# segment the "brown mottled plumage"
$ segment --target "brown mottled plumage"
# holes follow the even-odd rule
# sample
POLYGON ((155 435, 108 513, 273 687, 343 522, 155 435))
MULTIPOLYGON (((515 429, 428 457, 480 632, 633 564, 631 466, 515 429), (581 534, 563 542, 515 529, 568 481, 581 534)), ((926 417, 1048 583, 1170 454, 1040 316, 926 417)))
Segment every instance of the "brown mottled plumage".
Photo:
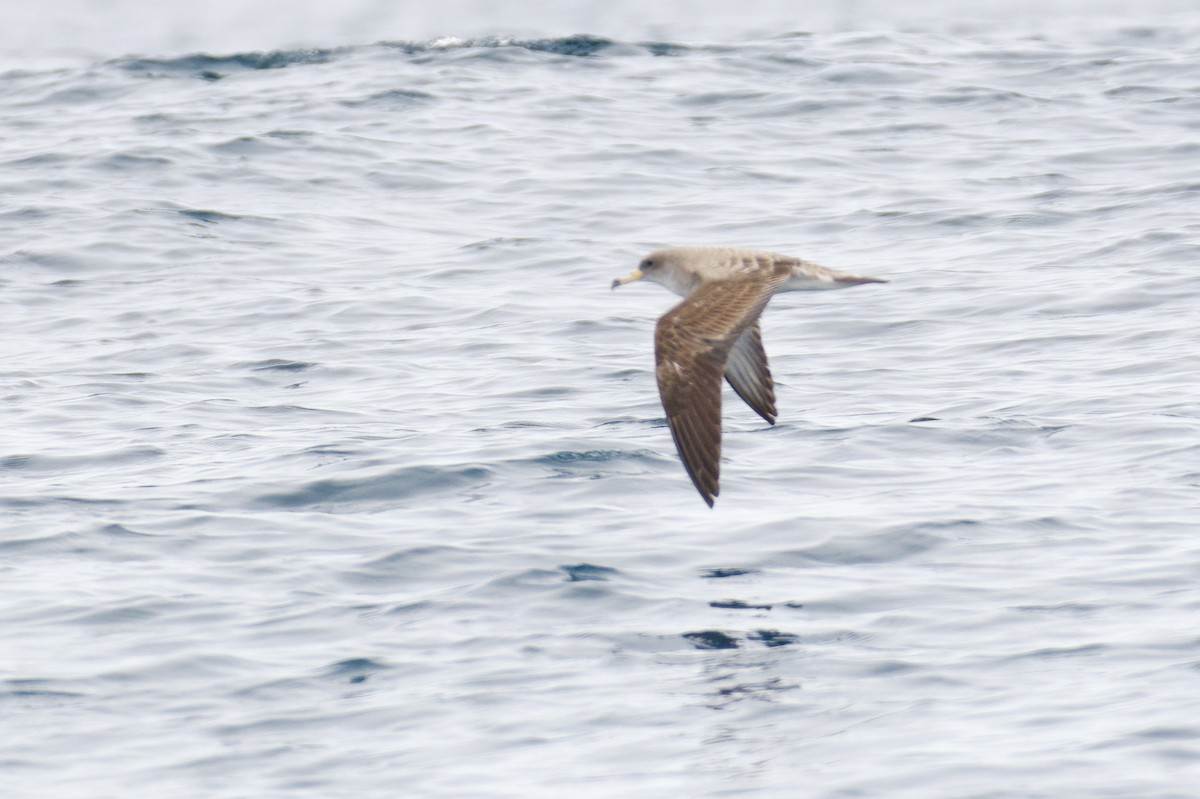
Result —
POLYGON ((614 281, 612 287, 644 278, 660 284, 686 298, 658 320, 655 339, 656 371, 660 394, 675 444, 685 468, 704 501, 711 507, 719 491, 719 469, 721 446, 721 379, 723 375, 741 398, 767 422, 774 425, 776 416, 774 388, 762 342, 758 318, 777 291, 832 289, 886 281, 839 272, 800 259, 762 251, 706 247, 678 247, 651 252, 631 275, 614 281))

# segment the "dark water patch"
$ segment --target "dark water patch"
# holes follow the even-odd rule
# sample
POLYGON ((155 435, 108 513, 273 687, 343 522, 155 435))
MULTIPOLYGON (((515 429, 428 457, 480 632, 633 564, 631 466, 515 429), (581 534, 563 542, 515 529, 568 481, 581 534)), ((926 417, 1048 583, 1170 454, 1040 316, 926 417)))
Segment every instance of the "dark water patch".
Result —
POLYGON ((86 694, 57 687, 57 681, 42 679, 18 679, 5 680, 0 691, 0 701, 7 700, 67 700, 80 698, 86 696, 86 694))
POLYGON ((4 162, 4 166, 16 168, 38 169, 66 164, 74 160, 74 158, 59 153, 40 153, 40 154, 14 159, 4 162))
POLYGON ((549 455, 535 458, 533 462, 544 465, 558 465, 574 463, 607 463, 616 461, 635 460, 646 460, 653 457, 654 453, 647 450, 626 451, 620 450, 590 450, 588 451, 562 451, 549 455))
MULTIPOLYGON (((273 416, 285 416, 299 413, 302 414, 318 414, 323 415, 333 412, 327 409, 291 404, 276 404, 278 405, 256 406, 246 406, 247 411, 273 416)), ((221 404, 218 401, 213 404, 221 404)))
POLYGON ((652 55, 658 57, 673 56, 677 56, 685 54, 693 49, 685 45, 667 42, 644 42, 640 44, 652 55))
POLYGON ((1051 660, 1081 657, 1093 657, 1109 651, 1112 646, 1093 643, 1070 647, 1047 647, 1016 654, 1003 658, 1002 661, 1006 662, 1026 660, 1051 660))
POLYGON ((101 526, 98 531, 101 535, 108 536, 115 538, 130 538, 135 539, 154 538, 154 534, 145 533, 137 531, 123 525, 116 523, 101 526))
MULTIPOLYGON (((0 211, 0 221, 13 223, 24 226, 49 222, 55 219, 56 215, 44 208, 32 206, 27 206, 0 211)), ((12 162, 7 165, 11 166, 12 162)))
POLYGON ((213 225, 225 222, 245 221, 264 222, 274 221, 268 218, 246 215, 240 215, 206 209, 179 209, 177 213, 199 225, 213 225))
MULTIPOLYGON (((1045 186, 1062 186, 1078 184, 1078 179, 1059 172, 1020 174, 982 178, 981 183, 987 184, 1045 186)), ((1061 196, 1077 196, 1074 194, 1065 194, 1061 196)))
MULTIPOLYGON (((387 607, 381 611, 383 615, 392 616, 412 616, 419 613, 429 612, 435 608, 435 604, 427 600, 415 600, 417 601, 403 602, 387 607)), ((354 609, 364 616, 376 615, 378 606, 359 606, 354 609)))
POLYGON ((588 451, 562 451, 548 455, 537 457, 525 462, 548 470, 549 476, 554 479, 576 479, 581 478, 599 480, 617 473, 627 474, 644 472, 647 464, 655 462, 659 457, 647 450, 625 451, 601 450, 588 451))
POLYGON ((714 630, 685 633, 681 636, 692 643, 695 648, 702 650, 719 650, 740 648, 740 644, 737 639, 723 632, 714 630))
POLYGON ((580 34, 554 39, 541 39, 522 42, 517 45, 531 50, 575 57, 584 57, 593 55, 612 46, 613 42, 607 39, 594 36, 580 34))
MULTIPOLYGON (((1145 187, 1132 187, 1116 192, 1122 196, 1139 197, 1187 197, 1194 194, 1200 193, 1200 183, 1192 181, 1184 181, 1145 187)), ((1145 232, 1135 238, 1142 241, 1170 241, 1186 238, 1183 232, 1158 230, 1145 232)))
POLYGON ((1107 97, 1140 101, 1171 101, 1179 97, 1178 90, 1157 86, 1135 85, 1126 85, 1110 88, 1104 91, 1103 95, 1107 97))
POLYGON ((744 683, 723 687, 715 692, 715 696, 718 702, 711 706, 716 708, 725 707, 737 701, 756 698, 765 699, 772 693, 783 691, 794 690, 799 687, 795 684, 786 683, 779 678, 773 678, 759 683, 744 683))
POLYGON ((911 83, 926 79, 928 71, 897 65, 890 65, 884 67, 853 65, 835 65, 822 70, 816 75, 822 80, 836 84, 874 86, 891 85, 911 83))
POLYGON ((273 130, 265 134, 266 137, 287 140, 304 140, 313 138, 316 134, 312 131, 292 130, 273 130))
POLYGON ((747 635, 748 640, 758 641, 771 648, 785 646, 793 644, 799 640, 799 636, 789 633, 773 630, 756 630, 747 635))
POLYGON ((718 600, 709 602, 710 607, 721 609, 752 610, 771 610, 773 606, 769 604, 753 604, 738 600, 718 600))
POLYGON ((699 107, 714 107, 760 100, 771 96, 766 92, 741 90, 743 91, 710 92, 682 97, 677 100, 681 105, 699 107))
POLYGON ((274 358, 263 361, 246 363, 238 365, 244 368, 248 368, 254 371, 275 371, 291 373, 304 371, 319 365, 315 363, 274 358))
MULTIPOLYGON (((543 386, 539 387, 507 392, 500 395, 505 397, 516 398, 543 399, 566 397, 575 394, 579 389, 567 386, 543 386)), ((498 350, 503 348, 503 345, 495 342, 490 342, 488 346, 498 350)))
POLYGON ((38 104, 43 107, 58 105, 76 107, 90 104, 102 106, 117 99, 117 95, 123 90, 120 86, 110 85, 104 86, 93 85, 81 86, 74 86, 51 92, 37 100, 38 104))
POLYGON ((757 60, 760 64, 766 66, 773 71, 797 71, 806 73, 826 65, 824 61, 788 52, 790 53, 772 53, 763 55, 757 60))
POLYGON ((126 500, 106 499, 65 495, 44 495, 35 497, 10 497, 0 496, 0 507, 24 510, 51 507, 57 504, 62 504, 93 509, 97 508, 123 506, 126 500))
MULTIPOLYGON (((10 556, 15 553, 43 550, 51 551, 59 549, 73 541, 79 539, 76 535, 69 533, 56 533, 48 535, 37 535, 33 537, 22 538, 10 537, 0 541, 0 552, 4 552, 10 556)), ((0 505, 9 504, 0 500, 0 505)))
POLYGON ((1152 727, 1133 733, 1134 737, 1150 740, 1159 741, 1190 740, 1200 739, 1200 728, 1194 727, 1152 727))
POLYGON ((569 429, 567 425, 530 421, 512 421, 503 423, 487 428, 473 428, 471 432, 480 433, 485 433, 494 430, 513 430, 536 429, 569 429))
MULTIPOLYGON (((128 536, 115 535, 102 529, 92 529, 86 532, 58 532, 22 538, 13 537, 0 541, 0 549, 10 556, 20 553, 28 553, 40 555, 66 555, 73 559, 90 558, 100 561, 125 563, 144 562, 150 559, 150 555, 131 551, 129 547, 119 546, 136 538, 149 538, 153 536, 136 533, 128 536)), ((30 503, 31 510, 46 510, 38 504, 30 503)), ((0 501, 0 506, 11 505, 18 507, 17 503, 0 501)))
POLYGON ((118 171, 138 171, 148 169, 158 169, 169 166, 173 163, 172 159, 159 156, 149 156, 126 153, 119 153, 107 157, 98 162, 98 166, 103 169, 118 171))
POLYGON ((155 112, 134 117, 133 121, 141 125, 156 127, 168 125, 177 126, 183 125, 181 119, 168 113, 155 112))
POLYGON ((389 669, 387 665, 368 658, 352 658, 331 664, 324 672, 325 676, 355 684, 365 682, 372 674, 389 669))
POLYGON ((525 40, 502 37, 491 37, 460 39, 456 37, 446 37, 423 43, 397 41, 381 42, 382 46, 399 50, 407 54, 420 54, 441 51, 479 50, 513 48, 573 57, 588 57, 614 46, 613 40, 584 34, 563 37, 525 40))
POLYGON ((871 665, 868 670, 870 674, 877 676, 883 676, 903 674, 913 672, 918 670, 917 666, 911 663, 895 660, 883 660, 871 665))
POLYGON ((1056 615, 1079 616, 1092 615, 1103 610, 1103 606, 1090 604, 1076 603, 1062 603, 1053 605, 1029 605, 1017 606, 1013 609, 1021 612, 1056 615))
POLYGON ((559 567, 567 576, 567 582, 598 581, 606 581, 620 574, 617 569, 585 563, 559 567))
POLYGON ((707 579, 721 579, 760 573, 760 570, 734 567, 719 567, 706 570, 702 572, 700 576, 707 579))
POLYGON ((1068 224, 1076 222, 1076 216, 1070 213, 1042 211, 1035 213, 1008 214, 1001 218, 1000 224, 1012 227, 1043 227, 1068 224))
POLYGON ((925 98, 930 103, 949 106, 954 105, 1004 106, 1032 104, 1039 101, 1034 98, 1016 91, 995 89, 975 86, 956 87, 946 92, 931 95, 925 98))
POLYGON ((281 141, 277 144, 259 136, 239 136, 216 144, 208 145, 207 149, 214 153, 222 155, 247 156, 264 155, 272 153, 285 151, 285 146, 281 141))
POLYGON ((195 54, 169 59, 141 58, 126 58, 107 62, 112 66, 143 76, 156 78, 183 77, 215 81, 237 72, 274 69, 325 63, 331 60, 339 51, 334 49, 298 49, 263 52, 252 52, 222 56, 195 54))
MULTIPOLYGON (((940 123, 920 122, 910 122, 908 123, 892 123, 875 126, 857 126, 853 128, 839 130, 838 135, 844 137, 865 137, 875 139, 882 137, 889 138, 905 134, 914 133, 924 136, 946 130, 948 126, 940 123)), ((879 148, 872 148, 866 152, 876 152, 889 153, 893 151, 889 146, 879 148)))
POLYGON ((927 222, 935 225, 957 229, 962 228, 973 228, 988 227, 994 224, 993 218, 981 213, 959 213, 929 212, 908 215, 915 221, 927 222))

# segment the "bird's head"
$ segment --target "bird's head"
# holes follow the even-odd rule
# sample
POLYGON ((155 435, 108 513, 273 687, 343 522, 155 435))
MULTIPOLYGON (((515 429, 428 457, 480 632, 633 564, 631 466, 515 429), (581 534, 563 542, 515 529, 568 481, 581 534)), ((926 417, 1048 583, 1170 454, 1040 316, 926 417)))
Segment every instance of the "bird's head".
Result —
POLYGON ((660 283, 669 266, 670 256, 669 251, 661 250, 650 254, 643 258, 636 269, 628 275, 615 279, 610 286, 614 290, 620 286, 632 282, 644 279, 654 282, 660 283))

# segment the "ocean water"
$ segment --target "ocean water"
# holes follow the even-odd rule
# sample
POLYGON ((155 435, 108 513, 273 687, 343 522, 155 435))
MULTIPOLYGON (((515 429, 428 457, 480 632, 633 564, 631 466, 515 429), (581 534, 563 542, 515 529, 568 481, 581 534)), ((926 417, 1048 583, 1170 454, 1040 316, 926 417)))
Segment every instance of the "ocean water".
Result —
POLYGON ((444 14, 410 37, 371 25, 371 4, 356 4, 330 33, 260 2, 238 28, 124 2, 88 41, 84 2, 27 10, 34 32, 62 24, 59 42, 7 31, 0 94, 0 773, 3 797, 430 797, 903 797, 1197 797, 1200 787, 1200 13, 1160 2, 1154 15, 1026 12, 1023 17, 897 19, 869 5, 829 5, 813 29, 779 23, 786 10, 696 18, 676 4, 641 26, 628 5, 579 13, 575 35, 557 33, 559 6, 511 24, 472 17, 456 35, 444 14), (656 286, 608 287, 649 249, 677 243, 772 248, 890 283, 774 299, 762 322, 779 394, 780 423, 770 428, 727 391, 722 496, 710 511, 687 481, 666 428, 653 377, 653 323, 676 299, 656 286), (215 50, 231 36, 267 43, 257 49, 215 50), (287 29, 272 42, 264 7, 287 29))

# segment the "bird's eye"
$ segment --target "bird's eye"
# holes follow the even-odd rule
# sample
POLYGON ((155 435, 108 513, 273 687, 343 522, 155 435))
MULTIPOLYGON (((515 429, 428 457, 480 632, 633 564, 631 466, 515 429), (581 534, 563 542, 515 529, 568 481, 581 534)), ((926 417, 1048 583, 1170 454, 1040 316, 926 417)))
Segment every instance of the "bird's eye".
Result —
POLYGON ((643 261, 642 266, 643 269, 648 269, 654 267, 654 261, 651 259, 647 259, 643 261))

